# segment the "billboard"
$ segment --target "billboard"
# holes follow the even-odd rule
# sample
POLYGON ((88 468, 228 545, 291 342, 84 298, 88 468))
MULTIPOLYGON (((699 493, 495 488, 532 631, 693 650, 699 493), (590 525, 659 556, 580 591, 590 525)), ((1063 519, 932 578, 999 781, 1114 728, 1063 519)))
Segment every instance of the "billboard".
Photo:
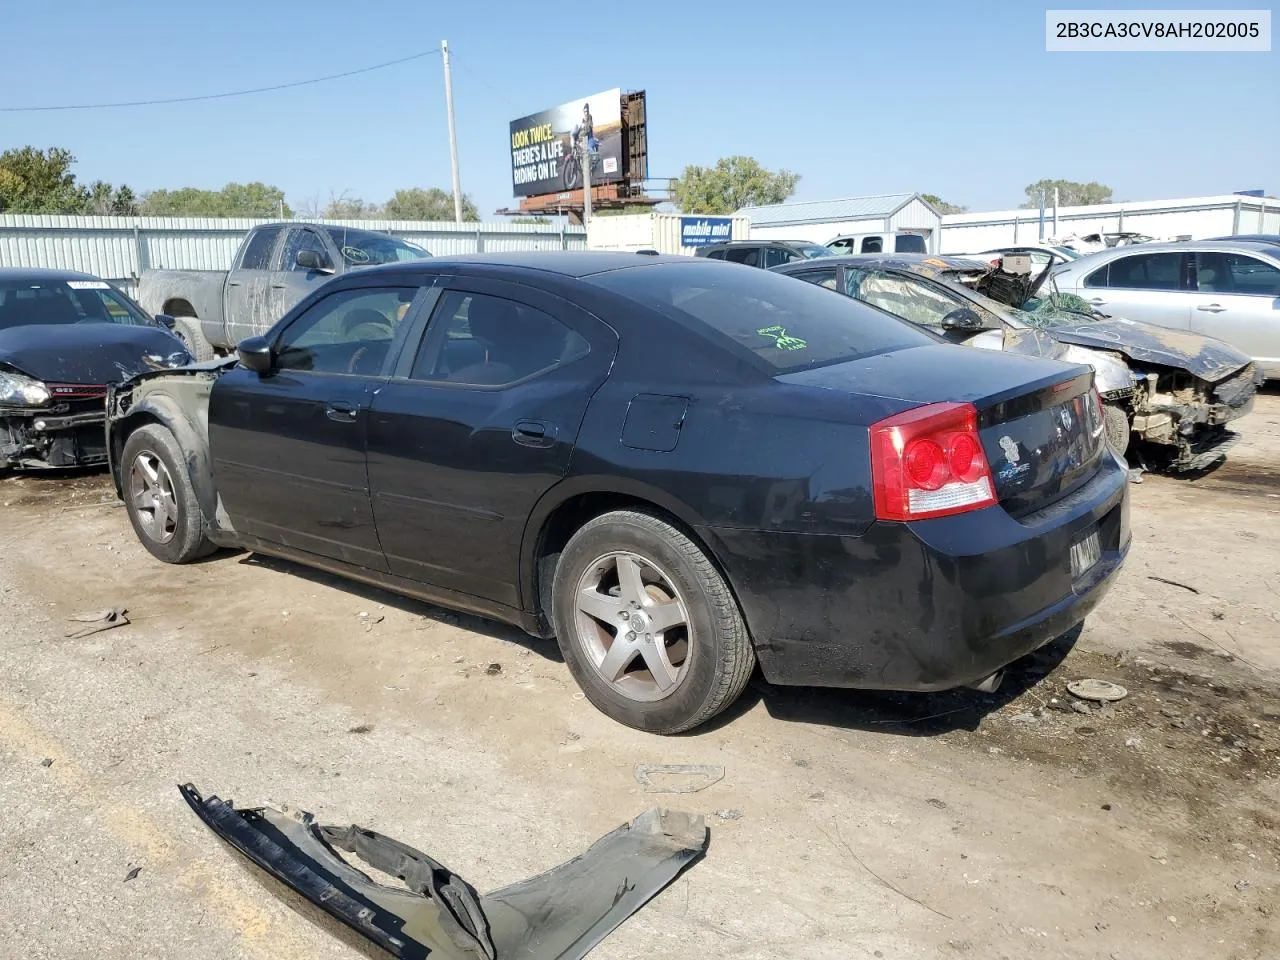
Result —
POLYGON ((696 247, 731 241, 733 217, 711 217, 685 216, 680 218, 680 242, 682 247, 696 247))
POLYGON ((533 196, 582 189, 582 158, 574 148, 576 142, 588 146, 591 166, 590 176, 593 185, 622 182, 625 175, 624 152, 620 88, 616 88, 511 121, 510 126, 510 146, 514 195, 533 196))

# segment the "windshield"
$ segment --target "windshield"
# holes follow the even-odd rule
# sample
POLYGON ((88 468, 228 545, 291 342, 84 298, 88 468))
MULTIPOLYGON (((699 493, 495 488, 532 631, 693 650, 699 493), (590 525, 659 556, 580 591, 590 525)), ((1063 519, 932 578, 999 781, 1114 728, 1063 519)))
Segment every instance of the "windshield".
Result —
POLYGON ((93 279, 60 279, 0 278, 0 329, 34 325, 60 325, 98 323, 155 326, 154 322, 134 304, 105 281, 93 279))
POLYGON ((361 230, 338 228, 329 228, 328 233, 348 264, 357 266, 382 264, 427 258, 431 255, 423 248, 387 235, 361 230))
POLYGON ((742 270, 711 261, 690 258, 688 263, 667 263, 608 272, 592 277, 590 282, 649 308, 727 348, 774 375, 838 363, 898 349, 935 343, 936 339, 897 318, 816 285, 765 270, 742 270))

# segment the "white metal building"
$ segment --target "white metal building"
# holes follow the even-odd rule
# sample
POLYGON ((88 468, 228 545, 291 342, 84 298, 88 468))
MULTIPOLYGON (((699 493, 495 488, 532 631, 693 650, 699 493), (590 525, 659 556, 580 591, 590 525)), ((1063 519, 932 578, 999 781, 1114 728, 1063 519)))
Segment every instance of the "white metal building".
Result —
POLYGON ((1033 243, 1041 239, 1104 232, 1138 232, 1160 239, 1198 239, 1242 233, 1280 234, 1280 200, 1232 194, 1205 197, 1064 207, 1045 209, 1043 227, 1039 209, 1023 209, 947 215, 942 218, 940 253, 974 253, 1021 242, 1033 243))
MULTIPOLYGON (((101 217, 0 214, 0 266, 46 267, 82 271, 110 280, 131 294, 136 292, 136 279, 147 269, 228 270, 243 237, 257 224, 277 221, 240 218, 211 218, 101 217)), ((314 222, 389 233, 427 248, 433 255, 539 249, 583 249, 587 243, 582 227, 504 222, 446 222, 366 220, 324 220, 314 222)))
POLYGON ((829 200, 779 204, 744 208, 737 213, 751 221, 750 239, 802 240, 823 244, 843 234, 910 232, 925 235, 927 249, 936 253, 943 217, 916 192, 829 200))

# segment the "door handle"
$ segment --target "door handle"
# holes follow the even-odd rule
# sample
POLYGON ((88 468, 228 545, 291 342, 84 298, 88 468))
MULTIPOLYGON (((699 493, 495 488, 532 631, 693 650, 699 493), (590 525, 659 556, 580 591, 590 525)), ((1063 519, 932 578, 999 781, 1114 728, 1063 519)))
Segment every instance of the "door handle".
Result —
POLYGON ((352 423, 357 420, 359 409, 356 405, 343 401, 335 401, 327 404, 325 408, 325 414, 327 418, 335 422, 344 423, 352 423))
POLYGON ((240 286, 242 282, 238 281, 228 280, 226 283, 227 286, 240 286))
POLYGON ((554 445, 557 433, 556 425, 544 421, 534 420, 521 420, 516 423, 512 431, 513 440, 518 444, 538 448, 550 447, 554 445))
POLYGON ((1225 312, 1227 308, 1223 307, 1216 303, 1197 306, 1197 310, 1212 313, 1225 312))
POLYGON ((284 289, 287 284, 281 283, 272 283, 271 286, 274 289, 284 289))

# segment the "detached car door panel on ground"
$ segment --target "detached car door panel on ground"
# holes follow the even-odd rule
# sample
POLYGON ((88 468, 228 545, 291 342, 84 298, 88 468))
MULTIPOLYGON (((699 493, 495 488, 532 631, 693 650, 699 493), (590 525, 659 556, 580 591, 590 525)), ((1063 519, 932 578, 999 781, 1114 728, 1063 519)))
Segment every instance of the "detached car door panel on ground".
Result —
POLYGON ((518 555, 527 519, 541 496, 564 476, 589 400, 606 376, 617 345, 613 332, 579 308, 546 293, 511 283, 475 279, 446 281, 412 365, 402 361, 397 375, 376 392, 369 427, 369 478, 379 536, 392 574, 518 607, 518 555))
POLYGON ((262 540, 384 572, 388 569, 377 536, 369 494, 366 452, 370 402, 390 357, 395 331, 419 290, 416 286, 345 289, 316 301, 275 338, 275 367, 265 375, 238 366, 219 379, 210 397, 209 427, 215 480, 225 509, 239 531, 262 540))

